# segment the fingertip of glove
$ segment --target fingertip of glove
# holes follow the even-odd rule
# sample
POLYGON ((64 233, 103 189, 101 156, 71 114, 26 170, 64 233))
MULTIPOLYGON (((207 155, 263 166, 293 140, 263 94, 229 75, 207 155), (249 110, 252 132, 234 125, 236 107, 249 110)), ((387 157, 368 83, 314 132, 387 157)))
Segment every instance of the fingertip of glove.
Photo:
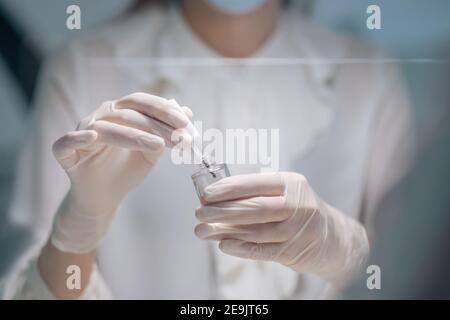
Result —
POLYGON ((186 114, 189 119, 192 119, 193 117, 193 112, 190 108, 186 106, 182 106, 182 109, 185 114, 186 114))
POLYGON ((205 235, 204 228, 203 224, 199 224, 195 226, 194 231, 195 234, 198 238, 202 239, 206 238, 204 237, 205 235))
POLYGON ((234 249, 240 244, 244 242, 244 241, 233 239, 225 239, 220 241, 218 246, 221 251, 225 253, 229 253, 235 250, 232 249, 234 249))
POLYGON ((93 142, 97 139, 98 135, 98 133, 94 130, 85 130, 86 134, 84 138, 84 142, 88 144, 92 143, 93 142))

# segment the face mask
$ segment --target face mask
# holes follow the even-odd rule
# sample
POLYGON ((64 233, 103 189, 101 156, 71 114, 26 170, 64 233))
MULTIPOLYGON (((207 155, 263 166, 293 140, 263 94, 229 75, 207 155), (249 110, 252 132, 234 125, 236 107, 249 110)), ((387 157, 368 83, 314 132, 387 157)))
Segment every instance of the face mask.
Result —
POLYGON ((207 0, 209 4, 221 11, 231 14, 239 15, 240 14, 244 14, 252 11, 263 5, 267 0, 207 0))

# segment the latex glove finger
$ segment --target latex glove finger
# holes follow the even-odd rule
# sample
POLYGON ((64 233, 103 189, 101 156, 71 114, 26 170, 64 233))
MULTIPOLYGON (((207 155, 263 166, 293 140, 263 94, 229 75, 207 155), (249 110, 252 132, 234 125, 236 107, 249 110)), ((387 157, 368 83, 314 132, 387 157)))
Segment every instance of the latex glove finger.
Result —
POLYGON ((97 138, 97 132, 92 130, 82 130, 80 131, 73 131, 68 133, 56 141, 53 145, 52 149, 55 157, 62 167, 66 170, 75 165, 79 160, 79 155, 77 151, 79 149, 86 148, 90 146, 97 138))
POLYGON ((161 97, 156 96, 144 93, 135 93, 119 99, 114 102, 114 108, 121 109, 125 108, 128 109, 132 109, 163 122, 177 129, 186 127, 189 121, 189 119, 183 111, 175 109, 170 101, 161 97))
POLYGON ((97 115, 97 120, 103 120, 130 127, 144 131, 162 137, 167 147, 171 147, 175 144, 172 141, 172 136, 175 130, 181 130, 182 139, 189 142, 191 139, 190 135, 182 129, 176 129, 162 122, 138 112, 130 109, 117 109, 102 113, 97 115))
POLYGON ((183 111, 187 116, 191 121, 193 117, 193 112, 190 108, 186 106, 183 106, 181 107, 183 111))
POLYGON ((219 244, 219 249, 225 253, 233 256, 247 259, 269 261, 273 261, 277 258, 279 250, 280 245, 276 243, 254 243, 238 240, 230 239, 222 240, 219 244))
POLYGON ((256 243, 281 243, 287 241, 292 235, 286 227, 285 225, 275 222, 270 223, 247 225, 210 224, 204 223, 197 225, 195 229, 195 233, 201 240, 214 240, 218 241, 226 239, 233 239, 256 243))
POLYGON ((234 200, 238 199, 262 196, 279 196, 283 195, 285 188, 284 181, 279 173, 256 173, 254 174, 238 175, 225 178, 205 188, 204 200, 209 203, 216 202, 234 200))
POLYGON ((237 224, 251 224, 281 221, 288 219, 291 213, 289 210, 285 210, 285 198, 282 196, 275 196, 273 197, 256 197, 245 199, 230 201, 219 202, 201 206, 196 211, 196 217, 203 222, 214 223, 237 224))
POLYGON ((301 244, 296 244, 296 249, 303 251, 305 246, 321 237, 321 229, 318 212, 310 208, 305 208, 296 214, 281 222, 273 222, 244 225, 242 224, 236 225, 220 223, 202 223, 196 226, 195 233, 199 238, 206 240, 213 240, 234 239, 257 243, 278 243, 285 242, 286 247, 280 248, 284 250, 288 250, 292 239, 300 240, 301 244))
POLYGON ((144 131, 101 120, 93 123, 90 127, 91 130, 95 130, 98 134, 97 143, 128 149, 130 150, 141 151, 145 153, 159 153, 165 148, 164 139, 156 135, 153 135, 144 131))

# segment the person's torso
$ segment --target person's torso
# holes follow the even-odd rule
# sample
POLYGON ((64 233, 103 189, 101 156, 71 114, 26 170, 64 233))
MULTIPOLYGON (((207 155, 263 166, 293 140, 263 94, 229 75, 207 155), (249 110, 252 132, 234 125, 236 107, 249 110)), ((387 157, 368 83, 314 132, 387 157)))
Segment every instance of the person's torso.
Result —
MULTIPOLYGON (((88 91, 85 97, 86 106, 94 106, 103 101, 136 91, 141 91, 174 99, 193 110, 195 120, 201 120, 201 133, 209 134, 209 138, 223 139, 223 150, 232 174, 256 172, 262 168, 283 171, 296 171, 306 176, 316 191, 323 199, 349 215, 358 218, 364 181, 364 165, 369 123, 363 113, 350 117, 341 111, 332 88, 317 88, 304 64, 299 62, 296 49, 291 46, 287 31, 281 28, 274 39, 255 58, 257 63, 223 61, 212 56, 212 64, 201 59, 181 59, 170 45, 170 41, 176 42, 179 30, 170 28, 166 32, 175 34, 154 46, 169 46, 167 54, 172 54, 178 59, 166 60, 150 55, 139 67, 123 68, 113 59, 108 63, 93 64, 85 80, 88 91), (238 155, 227 158, 227 133, 237 129, 256 133, 257 142, 256 148, 248 151, 243 164, 238 155), (256 162, 251 155, 256 149, 256 162)), ((314 277, 299 276, 286 267, 269 263, 249 261, 225 256, 219 252, 215 243, 207 243, 195 237, 193 229, 197 223, 194 211, 199 204, 190 176, 195 168, 189 165, 175 165, 171 158, 169 149, 142 184, 130 193, 122 204, 105 239, 100 247, 98 256, 99 266, 116 298, 289 298, 295 293, 296 297, 320 298, 326 283, 314 277)), ((131 59, 124 62, 137 63, 131 59)))

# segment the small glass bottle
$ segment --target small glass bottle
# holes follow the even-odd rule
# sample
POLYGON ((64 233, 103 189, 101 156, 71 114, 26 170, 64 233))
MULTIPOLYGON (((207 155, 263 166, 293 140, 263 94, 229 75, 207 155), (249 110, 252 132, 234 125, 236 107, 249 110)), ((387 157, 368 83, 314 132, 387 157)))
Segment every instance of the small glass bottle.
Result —
POLYGON ((217 163, 211 163, 204 161, 200 168, 200 170, 195 173, 191 176, 198 196, 201 202, 203 203, 204 190, 207 186, 212 184, 226 177, 229 177, 230 175, 229 169, 225 163, 215 164, 217 163))

